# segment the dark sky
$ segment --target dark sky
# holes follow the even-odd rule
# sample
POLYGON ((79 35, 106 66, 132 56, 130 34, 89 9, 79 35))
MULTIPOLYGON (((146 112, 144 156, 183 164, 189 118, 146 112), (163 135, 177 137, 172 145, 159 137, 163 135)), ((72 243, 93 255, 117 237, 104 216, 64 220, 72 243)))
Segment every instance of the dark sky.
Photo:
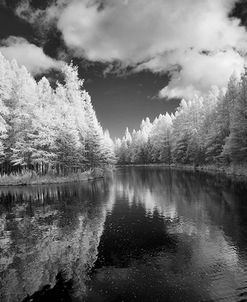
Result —
MULTIPOLYGON (((64 58, 69 63, 71 59, 76 64, 78 64, 80 76, 85 79, 85 87, 90 94, 99 119, 104 128, 108 128, 112 137, 121 136, 127 126, 131 129, 138 128, 142 119, 148 116, 152 119, 161 113, 169 112, 174 112, 179 103, 179 99, 160 99, 155 97, 160 89, 167 85, 169 78, 165 73, 154 73, 150 71, 143 71, 136 73, 127 72, 123 75, 115 74, 114 73, 104 74, 104 71, 107 65, 102 63, 92 63, 85 60, 74 57, 68 50, 63 41, 62 36, 54 25, 44 31, 36 26, 33 26, 24 20, 19 18, 14 12, 15 7, 21 1, 8 0, 4 1, 0 0, 0 40, 5 39, 12 35, 26 38, 29 42, 42 47, 45 53, 51 57, 57 59, 58 55, 61 51, 65 54, 64 58)), ((244 24, 247 12, 246 7, 246 1, 241 1, 235 8, 233 15, 241 17, 244 24)), ((41 0, 34 0, 30 2, 34 8, 45 8, 49 1, 41 0)))
POLYGON ((123 77, 118 77, 110 75, 104 78, 95 77, 93 72, 86 77, 89 81, 85 83, 85 87, 89 91, 96 109, 97 115, 103 126, 109 129, 112 136, 114 137, 123 134, 124 130, 127 126, 131 129, 138 129, 141 121, 143 118, 148 116, 152 119, 161 113, 170 112, 174 112, 179 103, 179 100, 164 100, 156 98, 152 98, 167 82, 167 77, 163 75, 154 74, 148 71, 144 71, 137 74, 133 74, 123 77))

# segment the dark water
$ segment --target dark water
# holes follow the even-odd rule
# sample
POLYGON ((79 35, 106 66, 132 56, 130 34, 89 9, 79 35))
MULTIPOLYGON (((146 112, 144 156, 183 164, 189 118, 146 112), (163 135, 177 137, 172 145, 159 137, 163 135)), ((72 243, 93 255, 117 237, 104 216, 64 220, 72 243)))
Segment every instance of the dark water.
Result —
POLYGON ((189 301, 247 301, 247 185, 216 177, 198 173, 175 171, 163 168, 126 168, 118 170, 108 179, 87 183, 69 185, 0 189, 0 302, 25 301, 189 301))

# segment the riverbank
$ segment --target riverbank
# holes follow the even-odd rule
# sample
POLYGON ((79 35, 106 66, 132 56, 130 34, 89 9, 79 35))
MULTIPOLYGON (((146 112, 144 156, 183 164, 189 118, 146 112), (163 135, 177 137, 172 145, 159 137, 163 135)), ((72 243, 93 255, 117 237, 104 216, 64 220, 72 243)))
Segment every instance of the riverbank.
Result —
POLYGON ((216 165, 203 165, 199 166, 187 165, 171 165, 170 167, 177 169, 189 170, 194 171, 198 171, 207 173, 212 174, 221 174, 227 176, 235 177, 240 178, 245 178, 247 181, 247 166, 241 165, 243 166, 237 165, 232 166, 216 165))
POLYGON ((33 185, 54 184, 76 182, 86 181, 98 179, 104 177, 107 170, 99 168, 94 168, 96 169, 91 169, 87 171, 78 173, 73 173, 66 176, 60 176, 48 174, 49 175, 39 175, 32 171, 25 171, 21 173, 13 173, 9 175, 5 174, 5 175, 0 176, 0 186, 22 186, 33 185))
POLYGON ((247 181, 247 166, 245 165, 234 165, 229 166, 217 165, 202 165, 198 166, 186 164, 182 165, 183 164, 170 164, 172 165, 161 163, 154 163, 152 164, 140 164, 122 165, 118 165, 118 167, 129 166, 148 166, 161 167, 165 167, 173 169, 182 170, 195 171, 199 171, 212 174, 220 174, 228 176, 236 177, 241 178, 246 178, 247 181))

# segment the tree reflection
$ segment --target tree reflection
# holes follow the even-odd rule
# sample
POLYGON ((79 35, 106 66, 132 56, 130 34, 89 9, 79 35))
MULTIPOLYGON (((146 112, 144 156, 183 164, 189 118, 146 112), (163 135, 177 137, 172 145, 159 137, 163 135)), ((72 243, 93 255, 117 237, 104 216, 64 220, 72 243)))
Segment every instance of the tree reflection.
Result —
POLYGON ((111 206, 111 212, 107 217, 103 234, 98 248, 99 252, 92 280, 89 284, 88 296, 86 301, 115 301, 127 299, 128 301, 155 301, 159 299, 163 301, 179 301, 183 296, 186 301, 192 301, 234 298, 237 290, 244 291, 247 269, 245 229, 241 222, 247 214, 245 204, 246 189, 240 184, 229 179, 218 176, 215 177, 200 173, 176 171, 163 168, 151 167, 131 167, 118 170, 118 176, 114 178, 113 184, 111 189, 114 193, 115 199, 111 206), (149 300, 147 300, 147 290, 149 294, 149 300))
POLYGON ((246 189, 242 185, 221 177, 214 177, 199 173, 183 172, 160 168, 120 168, 112 179, 102 180, 96 182, 71 185, 13 188, 1 188, 0 219, 0 301, 44 301, 63 293, 64 301, 90 301, 99 300, 112 301, 124 298, 134 300, 138 297, 145 297, 147 288, 154 299, 161 296, 164 301, 168 300, 171 293, 176 302, 182 296, 189 301, 210 300, 235 296, 234 292, 244 290, 247 270, 246 247, 246 208, 245 203, 246 189), (174 295, 174 288, 178 291, 174 295))
POLYGON ((32 296, 34 292, 40 290, 43 286, 47 285, 55 289, 58 281, 56 277, 60 271, 65 271, 67 280, 73 280, 73 296, 82 297, 85 291, 86 273, 92 266, 97 256, 97 249, 102 232, 106 215, 106 206, 104 202, 107 198, 108 186, 103 180, 79 185, 70 185, 28 188, 16 188, 9 192, 7 188, 1 191, 0 241, 1 254, 0 271, 0 301, 12 301, 21 300, 28 296, 32 296))
POLYGON ((61 272, 59 272, 56 277, 56 282, 53 288, 52 289, 50 285, 46 285, 42 287, 42 289, 36 292, 33 295, 29 296, 29 295, 22 301, 25 302, 34 302, 32 301, 40 302, 55 301, 59 302, 60 301, 67 302, 71 302, 72 300, 72 295, 73 291, 72 289, 73 285, 72 280, 66 281, 66 280, 61 272))

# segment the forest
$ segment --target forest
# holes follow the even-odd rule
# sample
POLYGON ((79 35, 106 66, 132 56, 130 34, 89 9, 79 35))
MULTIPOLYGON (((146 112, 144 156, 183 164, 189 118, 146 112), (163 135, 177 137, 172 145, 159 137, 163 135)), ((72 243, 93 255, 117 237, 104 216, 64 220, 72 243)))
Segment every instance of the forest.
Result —
POLYGON ((144 164, 155 163, 191 165, 223 165, 227 166, 245 164, 247 160, 247 71, 245 70, 240 78, 232 75, 226 89, 220 89, 213 87, 210 92, 203 96, 196 95, 190 99, 181 101, 180 105, 175 113, 161 114, 151 122, 149 118, 142 120, 139 130, 130 133, 127 127, 122 139, 117 139, 113 142, 107 129, 104 131, 98 120, 89 95, 83 87, 83 81, 79 78, 77 66, 64 64, 61 71, 61 79, 53 86, 45 76, 36 81, 24 66, 19 67, 15 60, 9 62, 0 53, 0 174, 20 173, 24 170, 33 171, 41 175, 51 174, 62 175, 86 171, 92 168, 120 164, 144 164))
POLYGON ((82 172, 90 168, 113 164, 115 162, 114 147, 108 131, 103 130, 98 120, 89 95, 83 87, 83 81, 79 79, 77 67, 72 65, 64 64, 61 71, 62 80, 53 87, 45 76, 37 82, 24 66, 19 67, 15 60, 10 62, 0 54, 0 168, 1 174, 20 173, 24 170, 30 170, 42 175, 49 173, 60 175, 65 175, 76 172, 82 172))
POLYGON ((200 166, 198 165, 231 166, 244 165, 247 161, 247 71, 245 70, 239 79, 233 74, 229 80, 227 88, 221 90, 213 86, 209 93, 203 96, 196 95, 192 98, 187 100, 182 100, 177 110, 174 114, 161 114, 151 122, 149 118, 142 120, 139 131, 134 130, 131 134, 127 127, 124 137, 116 140, 115 146, 116 150, 116 155, 120 164, 140 164, 159 163, 200 166))

